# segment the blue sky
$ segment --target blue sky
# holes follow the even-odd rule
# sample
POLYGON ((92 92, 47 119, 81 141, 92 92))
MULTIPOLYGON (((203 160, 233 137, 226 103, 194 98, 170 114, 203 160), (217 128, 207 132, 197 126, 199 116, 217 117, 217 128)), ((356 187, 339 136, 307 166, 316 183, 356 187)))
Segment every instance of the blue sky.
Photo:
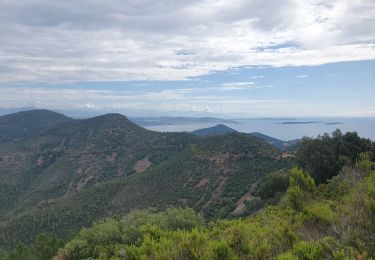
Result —
POLYGON ((347 1, 248 0, 162 1, 63 1, 32 0, 28 1, 0 1, 0 109, 14 109, 24 107, 38 107, 68 112, 79 111, 97 114, 109 112, 119 112, 132 116, 182 115, 197 116, 248 117, 375 116, 375 30, 375 3, 369 0, 347 1))

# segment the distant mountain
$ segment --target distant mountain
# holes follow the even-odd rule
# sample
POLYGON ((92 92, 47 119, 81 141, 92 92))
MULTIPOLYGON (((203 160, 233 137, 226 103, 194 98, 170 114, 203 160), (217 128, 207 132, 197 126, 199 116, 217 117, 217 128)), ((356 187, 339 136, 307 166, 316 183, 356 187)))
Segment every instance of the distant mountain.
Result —
POLYGON ((36 109, 34 108, 25 107, 23 108, 0 108, 0 116, 16 113, 21 111, 34 110, 36 109))
POLYGON ((230 133, 234 133, 239 132, 223 124, 219 124, 217 125, 212 127, 200 129, 194 131, 191 133, 197 136, 201 136, 203 137, 207 136, 220 135, 230 133))
POLYGON ((67 238, 83 226, 89 226, 93 221, 109 216, 125 214, 131 210, 152 207, 162 209, 172 206, 188 206, 194 208, 202 216, 208 219, 222 218, 238 212, 252 191, 255 184, 270 172, 290 167, 290 160, 282 158, 282 152, 260 139, 242 133, 234 133, 203 138, 187 133, 162 133, 147 130, 135 124, 120 114, 110 114, 82 120, 73 120, 54 112, 37 110, 28 112, 27 116, 16 114, 7 116, 13 119, 11 125, 15 132, 28 133, 21 130, 32 126, 36 129, 32 135, 24 134, 10 142, 0 144, 0 248, 11 247, 20 242, 29 243, 41 232, 67 238), (39 124, 27 120, 31 118, 40 118, 39 124), (47 123, 42 120, 50 117, 51 122, 47 123))
POLYGON ((220 124, 230 123, 235 124, 238 122, 233 120, 224 119, 209 117, 196 117, 198 118, 192 117, 133 117, 135 118, 130 118, 133 122, 141 126, 149 126, 170 125, 174 125, 195 124, 211 124, 215 123, 220 124))
POLYGON ((250 136, 254 136, 263 140, 277 148, 284 151, 288 151, 295 150, 297 147, 300 140, 298 139, 286 141, 284 141, 271 137, 261 133, 255 132, 251 133, 249 133, 250 136))
POLYGON ((61 114, 47 110, 29 110, 1 116, 0 117, 0 144, 6 142, 12 141, 19 138, 24 138, 33 137, 37 136, 43 132, 47 129, 58 124, 65 122, 73 120, 61 114))
MULTIPOLYGON (((292 151, 297 148, 297 146, 299 141, 297 138, 296 140, 284 141, 271 137, 261 133, 255 132, 247 134, 261 139, 265 141, 275 147, 283 151, 292 151)), ((197 136, 202 136, 200 137, 219 135, 230 133, 238 133, 238 131, 227 126, 222 124, 218 124, 218 125, 212 127, 200 129, 196 130, 192 132, 191 133, 197 136)))

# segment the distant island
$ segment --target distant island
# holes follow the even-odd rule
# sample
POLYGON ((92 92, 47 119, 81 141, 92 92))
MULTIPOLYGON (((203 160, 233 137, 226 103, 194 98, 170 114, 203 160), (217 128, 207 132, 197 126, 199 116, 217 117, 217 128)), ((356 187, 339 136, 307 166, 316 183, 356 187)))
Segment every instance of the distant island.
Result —
POLYGON ((329 122, 325 123, 325 125, 339 125, 344 123, 341 122, 329 122))
POLYGON ((274 124, 311 124, 322 123, 322 121, 287 121, 285 122, 278 122, 274 124))
POLYGON ((291 120, 289 121, 295 120, 299 120, 296 118, 286 118, 270 117, 263 117, 261 118, 256 118, 253 120, 272 120, 270 121, 279 120, 291 120))

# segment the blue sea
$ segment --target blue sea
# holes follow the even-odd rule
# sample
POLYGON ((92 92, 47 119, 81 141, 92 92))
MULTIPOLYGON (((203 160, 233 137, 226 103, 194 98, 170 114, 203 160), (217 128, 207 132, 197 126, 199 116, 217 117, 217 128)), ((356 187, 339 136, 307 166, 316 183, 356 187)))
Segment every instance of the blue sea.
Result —
MULTIPOLYGON (((375 117, 370 118, 297 118, 287 118, 283 119, 277 118, 245 119, 233 119, 237 123, 226 123, 225 125, 241 132, 249 133, 252 132, 258 132, 283 140, 289 140, 301 138, 304 136, 315 137, 324 133, 330 133, 339 128, 342 132, 355 131, 361 136, 375 140, 375 117)), ((168 125, 148 126, 147 129, 156 131, 167 132, 193 131, 198 129, 210 127, 216 125, 213 123, 211 124, 195 124, 173 125, 168 125)))

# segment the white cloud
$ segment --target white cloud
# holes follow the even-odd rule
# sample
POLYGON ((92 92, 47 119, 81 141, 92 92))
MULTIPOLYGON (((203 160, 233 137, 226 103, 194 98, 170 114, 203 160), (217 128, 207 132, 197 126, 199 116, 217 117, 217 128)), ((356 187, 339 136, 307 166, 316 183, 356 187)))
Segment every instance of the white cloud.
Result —
POLYGON ((89 102, 87 104, 86 102, 85 108, 90 109, 99 109, 101 108, 89 102))
POLYGON ((307 78, 310 76, 308 75, 298 75, 295 77, 300 78, 307 78))
POLYGON ((56 89, 34 88, 25 88, 21 87, 13 88, 3 88, 0 88, 0 95, 4 100, 1 104, 0 108, 4 109, 17 108, 21 105, 27 107, 35 105, 35 101, 38 101, 37 107, 42 108, 58 110, 63 109, 84 109, 108 111, 109 110, 140 110, 163 111, 187 111, 200 112, 223 113, 227 114, 234 113, 246 114, 246 110, 252 111, 251 107, 263 106, 269 108, 293 102, 292 100, 264 99, 239 98, 228 96, 217 96, 213 95, 195 96, 188 95, 194 90, 190 89, 184 89, 168 90, 157 92, 152 91, 140 93, 125 91, 117 92, 106 90, 80 89, 56 89))
POLYGON ((341 116, 350 116, 359 117, 357 116, 364 117, 375 117, 375 110, 365 110, 363 111, 351 111, 344 113, 341 114, 341 116))
POLYGON ((200 95, 201 89, 180 88, 175 90, 153 91, 115 91, 95 89, 43 88, 11 87, 0 87, 0 94, 1 100, 0 109, 8 109, 35 106, 42 108, 56 110, 79 110, 86 109, 98 111, 102 113, 113 111, 134 115, 138 110, 148 116, 150 111, 158 113, 169 113, 173 112, 182 115, 192 112, 197 113, 212 113, 224 115, 247 116, 316 116, 320 115, 327 116, 327 111, 330 111, 330 115, 343 116, 373 116, 374 105, 364 106, 361 100, 353 101, 349 104, 340 100, 333 100, 328 103, 317 103, 315 99, 269 98, 257 98, 247 95, 238 96, 228 92, 223 95, 216 95, 210 91, 200 95))
POLYGON ((173 1, 167 0, 153 1, 149 0, 135 1, 110 0, 106 1, 63 1, 30 0, 28 1, 1 1, 0 6, 0 82, 64 82, 87 81, 154 80, 179 80, 204 75, 214 71, 249 65, 287 66, 316 65, 341 61, 375 59, 375 2, 371 0, 333 0, 328 3, 317 0, 300 1, 296 0, 235 0, 173 1))
POLYGON ((251 81, 249 82, 236 82, 222 83, 220 87, 212 88, 213 90, 220 91, 227 91, 238 90, 253 89, 268 88, 272 88, 275 86, 271 85, 256 85, 256 83, 251 81))
POLYGON ((179 99, 183 96, 179 92, 174 90, 157 92, 147 92, 139 94, 125 91, 120 92, 116 92, 108 90, 81 89, 59 88, 54 89, 50 88, 41 88, 35 87, 31 88, 15 87, 2 87, 0 90, 0 96, 4 99, 1 105, 3 108, 18 107, 21 102, 25 106, 35 102, 37 100, 41 107, 62 108, 62 107, 67 108, 74 106, 74 108, 90 108, 97 107, 99 103, 105 104, 114 100, 130 101, 139 99, 146 100, 175 99, 179 99))
POLYGON ((223 83, 220 87, 216 88, 216 90, 221 91, 240 90, 251 88, 255 88, 255 82, 231 82, 229 83, 223 83))

